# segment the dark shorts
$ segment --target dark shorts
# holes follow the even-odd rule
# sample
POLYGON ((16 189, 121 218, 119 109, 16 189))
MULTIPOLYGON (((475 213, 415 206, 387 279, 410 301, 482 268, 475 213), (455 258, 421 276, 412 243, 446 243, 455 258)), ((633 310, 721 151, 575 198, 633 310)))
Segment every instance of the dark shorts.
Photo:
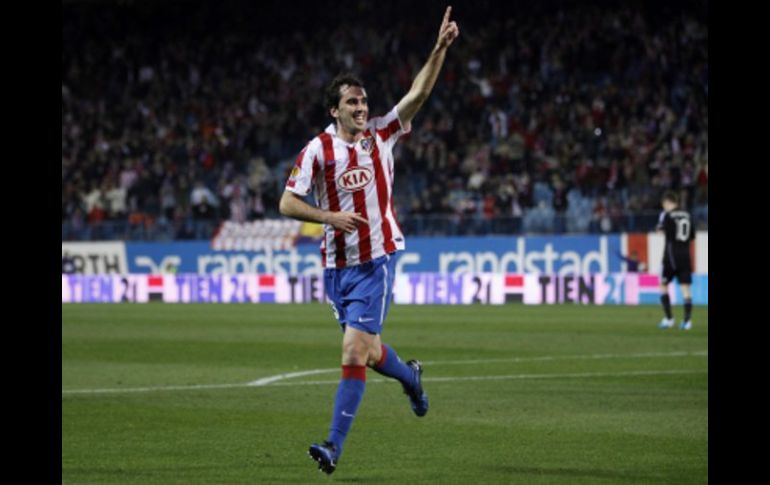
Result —
POLYGON ((671 258, 664 258, 663 264, 662 283, 668 285, 675 277, 679 284, 692 284, 692 270, 689 255, 681 255, 671 258))
POLYGON ((345 268, 328 268, 324 270, 324 281, 326 293, 332 303, 332 308, 336 318, 344 331, 346 325, 371 334, 380 334, 391 302, 395 272, 396 254, 390 254, 375 259, 369 262, 345 268))

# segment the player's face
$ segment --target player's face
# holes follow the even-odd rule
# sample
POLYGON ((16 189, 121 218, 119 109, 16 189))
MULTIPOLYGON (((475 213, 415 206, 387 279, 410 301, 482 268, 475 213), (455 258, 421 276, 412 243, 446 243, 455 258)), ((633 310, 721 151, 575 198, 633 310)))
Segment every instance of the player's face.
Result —
POLYGON ((366 93, 362 87, 344 85, 339 89, 342 95, 338 107, 331 110, 332 116, 336 119, 339 126, 348 133, 355 135, 362 132, 366 129, 366 125, 368 118, 368 101, 366 93))
POLYGON ((676 204, 670 200, 664 199, 662 202, 662 206, 665 211, 670 211, 675 209, 676 208, 676 204))

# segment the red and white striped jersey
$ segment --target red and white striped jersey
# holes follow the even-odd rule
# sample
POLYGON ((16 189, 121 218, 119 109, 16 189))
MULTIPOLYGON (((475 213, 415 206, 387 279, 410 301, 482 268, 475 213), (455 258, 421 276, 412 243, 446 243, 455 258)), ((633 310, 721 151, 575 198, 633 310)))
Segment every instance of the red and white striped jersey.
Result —
POLYGON ((402 126, 395 106, 386 116, 369 119, 363 138, 352 145, 336 136, 336 125, 332 124, 321 134, 312 139, 299 155, 286 185, 287 190, 304 197, 313 190, 317 206, 323 210, 359 212, 369 223, 359 225, 356 231, 348 233, 324 224, 324 237, 321 243, 322 260, 325 267, 339 268, 361 264, 379 257, 405 248, 404 236, 397 222, 392 200, 393 174, 393 148, 398 138, 411 130, 410 124, 402 126))

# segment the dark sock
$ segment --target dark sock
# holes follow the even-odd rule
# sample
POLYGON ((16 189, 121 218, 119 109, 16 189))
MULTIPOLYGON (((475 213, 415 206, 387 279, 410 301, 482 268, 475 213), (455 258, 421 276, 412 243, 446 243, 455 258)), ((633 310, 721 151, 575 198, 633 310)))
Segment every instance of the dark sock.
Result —
POLYGON ((691 317, 692 307, 692 299, 687 297, 684 301, 684 321, 690 321, 691 317))
POLYGON ((670 320, 672 317, 670 298, 668 294, 665 294, 661 295, 661 301, 666 318, 670 320))

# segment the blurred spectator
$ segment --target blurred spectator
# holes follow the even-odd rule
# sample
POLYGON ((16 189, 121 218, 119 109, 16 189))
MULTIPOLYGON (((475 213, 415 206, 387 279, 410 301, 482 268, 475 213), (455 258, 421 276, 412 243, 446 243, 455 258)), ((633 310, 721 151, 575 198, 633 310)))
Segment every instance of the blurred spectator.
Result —
POLYGON ((113 182, 105 194, 107 209, 107 214, 109 219, 115 221, 122 220, 126 217, 127 209, 126 199, 127 197, 127 192, 125 188, 113 182))
POLYGON ((646 265, 640 259, 637 251, 633 250, 635 251, 631 251, 630 255, 626 257, 620 252, 617 253, 617 256, 626 263, 626 267, 628 272, 646 272, 646 265))
POLYGON ((566 213, 569 205, 569 201, 567 196, 570 188, 563 182, 558 174, 554 174, 552 178, 552 189, 553 193, 552 206, 555 211, 554 226, 554 232, 558 234, 564 233, 566 230, 566 213))

